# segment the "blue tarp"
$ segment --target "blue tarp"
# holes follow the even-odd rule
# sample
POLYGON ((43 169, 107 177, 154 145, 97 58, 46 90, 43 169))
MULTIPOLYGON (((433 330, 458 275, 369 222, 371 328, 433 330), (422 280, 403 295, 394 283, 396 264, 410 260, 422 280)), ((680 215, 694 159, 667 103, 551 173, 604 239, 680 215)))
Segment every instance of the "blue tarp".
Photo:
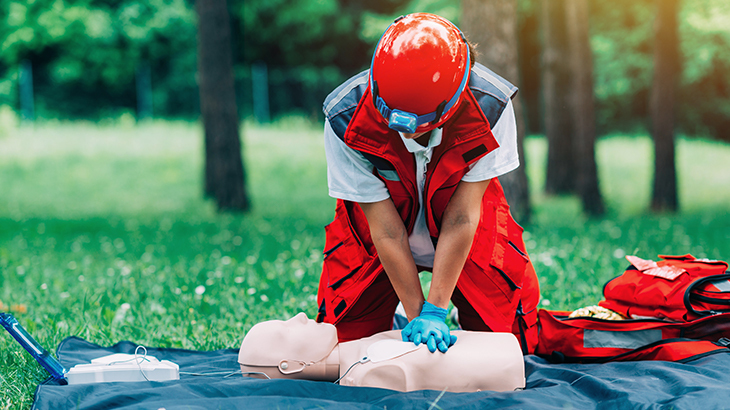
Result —
MULTIPOLYGON (((719 353, 684 364, 654 361, 599 364, 552 364, 536 356, 525 356, 527 383, 525 391, 503 392, 452 393, 435 391, 402 393, 384 389, 347 387, 325 382, 290 380, 262 380, 245 378, 240 375, 226 377, 222 374, 211 376, 197 376, 181 374, 181 380, 162 382, 101 383, 63 386, 49 380, 37 388, 33 409, 239 409, 310 409, 445 409, 456 408, 460 410, 490 408, 521 409, 713 409, 730 408, 730 354, 719 353)), ((238 372, 237 349, 202 351, 148 348, 148 354, 178 364, 182 373, 238 372)), ((56 352, 61 362, 67 368, 112 353, 134 353, 137 344, 123 341, 111 347, 102 347, 72 336, 63 341, 56 352)))

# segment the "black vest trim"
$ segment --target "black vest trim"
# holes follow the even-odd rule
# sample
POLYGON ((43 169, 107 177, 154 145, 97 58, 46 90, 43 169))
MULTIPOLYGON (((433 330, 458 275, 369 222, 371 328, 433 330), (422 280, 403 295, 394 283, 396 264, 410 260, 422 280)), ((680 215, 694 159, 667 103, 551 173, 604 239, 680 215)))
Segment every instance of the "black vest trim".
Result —
POLYGON ((466 163, 469 163, 476 158, 482 155, 483 154, 487 153, 488 150, 484 144, 481 144, 476 147, 468 151, 462 155, 463 158, 466 163))

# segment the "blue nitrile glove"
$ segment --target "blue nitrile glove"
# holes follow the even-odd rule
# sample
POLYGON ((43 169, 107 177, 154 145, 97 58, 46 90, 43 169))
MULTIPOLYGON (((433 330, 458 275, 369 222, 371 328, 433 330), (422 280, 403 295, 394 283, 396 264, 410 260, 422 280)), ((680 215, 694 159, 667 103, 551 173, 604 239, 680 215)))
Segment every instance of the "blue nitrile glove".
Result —
POLYGON ((450 335, 449 328, 445 322, 447 314, 447 310, 436 306, 428 302, 424 302, 422 309, 419 316, 411 321, 401 332, 403 341, 407 342, 409 341, 419 345, 421 342, 426 344, 430 352, 435 352, 437 348, 444 353, 456 342, 456 336, 450 335))

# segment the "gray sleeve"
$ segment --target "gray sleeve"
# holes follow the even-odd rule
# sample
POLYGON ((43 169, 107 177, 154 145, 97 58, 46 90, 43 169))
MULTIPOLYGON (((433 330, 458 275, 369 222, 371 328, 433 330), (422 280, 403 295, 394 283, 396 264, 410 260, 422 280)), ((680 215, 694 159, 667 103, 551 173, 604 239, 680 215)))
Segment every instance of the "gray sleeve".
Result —
POLYGON ((511 100, 509 101, 500 117, 492 129, 492 133, 500 146, 480 159, 472 165, 470 170, 462 179, 462 181, 469 182, 476 182, 485 180, 500 176, 517 168, 520 164, 517 146, 517 134, 515 116, 511 100))

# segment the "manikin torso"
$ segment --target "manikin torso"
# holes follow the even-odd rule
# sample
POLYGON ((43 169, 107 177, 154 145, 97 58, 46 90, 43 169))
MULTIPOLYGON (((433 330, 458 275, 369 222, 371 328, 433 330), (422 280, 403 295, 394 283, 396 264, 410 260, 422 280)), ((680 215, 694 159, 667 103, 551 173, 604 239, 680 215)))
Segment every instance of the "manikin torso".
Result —
POLYGON ((378 387, 401 391, 429 389, 454 392, 497 391, 510 391, 525 387, 523 356, 518 342, 512 333, 453 331, 459 340, 445 354, 438 352, 430 353, 425 345, 416 346, 410 342, 402 342, 399 330, 383 332, 370 337, 338 344, 335 326, 309 320, 303 312, 286 321, 270 321, 257 324, 245 335, 238 358, 245 377, 265 374, 270 378, 289 378, 330 381, 340 380, 340 385, 378 387))

